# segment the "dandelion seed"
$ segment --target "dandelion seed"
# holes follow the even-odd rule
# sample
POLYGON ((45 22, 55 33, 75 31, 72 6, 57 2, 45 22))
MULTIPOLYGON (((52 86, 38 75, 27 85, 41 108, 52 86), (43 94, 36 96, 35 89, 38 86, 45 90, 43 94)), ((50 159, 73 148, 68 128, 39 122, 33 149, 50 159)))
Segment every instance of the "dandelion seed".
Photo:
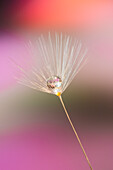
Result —
POLYGON ((91 170, 92 170, 92 168, 89 160, 84 149, 77 133, 72 122, 66 109, 62 98, 61 95, 66 89, 69 85, 73 79, 84 65, 86 62, 86 57, 87 49, 83 47, 82 43, 78 40, 71 36, 56 33, 54 34, 50 34, 50 33, 46 36, 41 35, 36 41, 32 43, 31 41, 28 46, 28 47, 33 53, 34 58, 35 62, 34 66, 32 67, 30 71, 25 71, 22 67, 17 64, 18 68, 19 68, 23 75, 23 79, 19 80, 18 79, 19 83, 37 90, 57 95, 59 98, 63 107, 70 124, 76 136, 82 150, 85 156, 91 170), (37 64, 40 61, 36 62, 40 54, 40 56, 42 61, 41 65, 41 69, 38 69, 37 64))

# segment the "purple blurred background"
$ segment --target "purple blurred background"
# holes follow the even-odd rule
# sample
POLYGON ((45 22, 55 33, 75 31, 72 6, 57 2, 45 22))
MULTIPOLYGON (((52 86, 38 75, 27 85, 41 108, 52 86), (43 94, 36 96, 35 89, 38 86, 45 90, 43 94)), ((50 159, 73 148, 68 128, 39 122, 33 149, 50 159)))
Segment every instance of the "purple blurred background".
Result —
POLYGON ((0 6, 0 170, 76 170, 85 170, 89 169, 88 165, 67 119, 60 103, 56 96, 40 92, 18 85, 13 76, 19 74, 10 61, 10 57, 15 59, 19 63, 23 64, 26 70, 28 66, 26 62, 26 58, 28 54, 24 46, 26 39, 37 33, 49 30, 72 32, 77 33, 86 44, 89 50, 88 54, 89 58, 89 62, 76 77, 68 88, 63 94, 63 98, 70 115, 92 165, 94 170, 113 170, 113 94, 113 1, 92 1, 82 0, 78 1, 68 0, 67 1, 61 0, 23 0, 9 1, 5 0, 2 0, 0 6))

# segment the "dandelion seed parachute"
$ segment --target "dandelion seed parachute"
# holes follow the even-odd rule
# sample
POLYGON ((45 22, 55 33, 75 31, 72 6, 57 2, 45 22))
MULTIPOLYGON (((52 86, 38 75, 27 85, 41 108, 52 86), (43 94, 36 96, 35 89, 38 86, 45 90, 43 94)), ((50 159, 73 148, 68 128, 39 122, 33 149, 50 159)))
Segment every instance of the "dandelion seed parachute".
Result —
POLYGON ((89 165, 90 169, 92 169, 91 165, 84 149, 76 131, 74 127, 67 111, 63 102, 61 95, 64 92, 71 82, 76 75, 84 65, 86 62, 86 56, 87 50, 82 44, 80 40, 76 39, 72 36, 57 33, 51 34, 49 33, 45 36, 42 35, 39 37, 34 41, 30 41, 27 47, 32 51, 32 55, 34 59, 34 64, 30 70, 29 71, 25 71, 21 66, 17 65, 21 72, 22 72, 23 78, 18 80, 19 82, 20 83, 31 88, 45 92, 57 95, 59 98, 63 107, 67 117, 74 132, 80 145, 83 152, 89 165), (39 55, 41 60, 40 69, 37 66, 39 62, 39 55))
POLYGON ((81 42, 81 41, 76 39, 71 36, 60 34, 57 33, 53 34, 48 33, 47 37, 42 35, 34 41, 30 41, 28 45, 27 46, 32 52, 33 60, 35 60, 35 62, 33 66, 30 71, 25 71, 24 68, 21 68, 23 78, 18 80, 21 83, 32 88, 45 92, 55 94, 57 91, 57 89, 55 90, 51 88, 48 88, 47 84, 47 80, 52 78, 53 76, 57 76, 61 79, 62 83, 61 87, 60 88, 60 93, 63 93, 65 90, 69 85, 77 73, 78 73, 81 68, 85 63, 86 59, 85 57, 87 52, 86 48, 84 48, 81 42), (41 59, 41 63, 40 70, 37 66, 39 61, 41 59), (40 59, 39 58, 40 55, 40 59))

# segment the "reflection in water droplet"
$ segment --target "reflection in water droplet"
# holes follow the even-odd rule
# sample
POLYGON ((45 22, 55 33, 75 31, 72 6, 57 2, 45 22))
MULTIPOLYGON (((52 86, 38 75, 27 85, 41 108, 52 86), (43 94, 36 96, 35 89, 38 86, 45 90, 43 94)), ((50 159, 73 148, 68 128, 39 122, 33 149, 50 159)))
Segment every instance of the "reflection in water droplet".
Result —
POLYGON ((59 92, 61 92, 62 81, 60 77, 58 76, 54 76, 50 77, 47 81, 47 85, 50 90, 54 93, 57 94, 59 92))

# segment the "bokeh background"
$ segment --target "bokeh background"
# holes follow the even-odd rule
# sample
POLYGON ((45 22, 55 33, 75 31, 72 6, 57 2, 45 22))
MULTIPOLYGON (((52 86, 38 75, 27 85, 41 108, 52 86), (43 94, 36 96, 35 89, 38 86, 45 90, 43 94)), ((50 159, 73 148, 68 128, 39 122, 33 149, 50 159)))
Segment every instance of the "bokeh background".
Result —
POLYGON ((67 108, 89 158, 94 170, 113 170, 113 85, 113 2, 109 0, 95 0, 91 1, 87 0, 9 0, 2 0, 0 3, 0 170, 83 170, 88 170, 89 168, 84 156, 67 119, 60 103, 60 102, 56 96, 36 91, 20 85, 15 81, 14 75, 17 69, 10 64, 10 57, 12 57, 20 63, 25 63, 25 58, 27 55, 24 45, 26 38, 40 32, 44 32, 48 30, 75 33, 80 36, 87 46, 89 50, 88 52, 89 62, 76 77, 68 88, 63 94, 63 98, 67 108))

